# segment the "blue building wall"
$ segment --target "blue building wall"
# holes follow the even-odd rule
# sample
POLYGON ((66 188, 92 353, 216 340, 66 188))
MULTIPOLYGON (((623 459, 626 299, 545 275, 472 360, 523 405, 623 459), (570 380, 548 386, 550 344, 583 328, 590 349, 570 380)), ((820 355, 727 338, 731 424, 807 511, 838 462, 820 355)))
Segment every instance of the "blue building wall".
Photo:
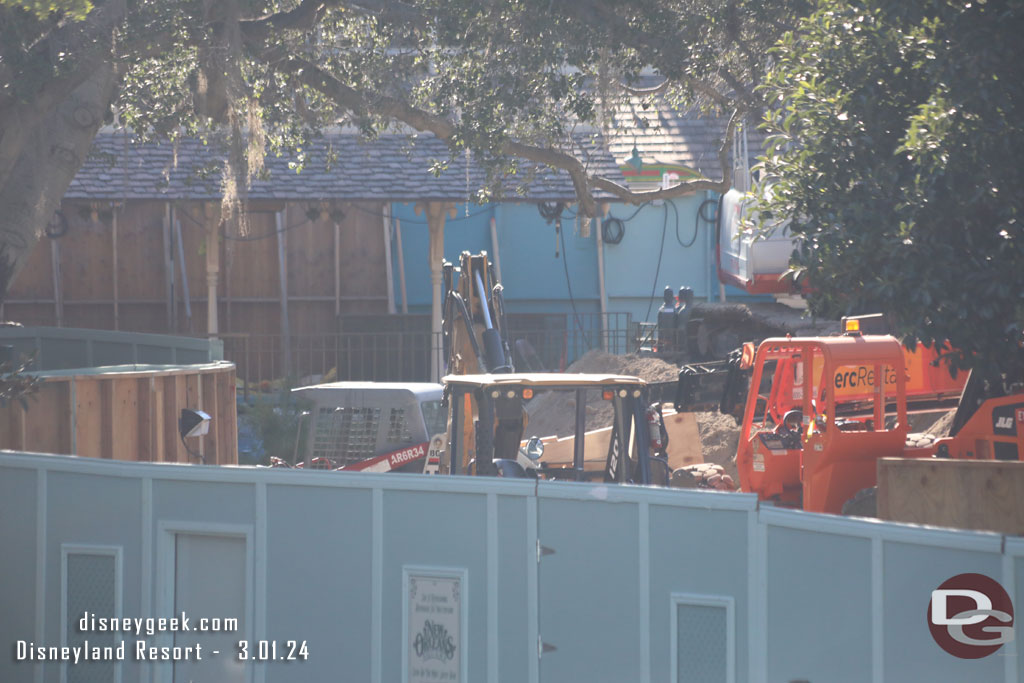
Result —
MULTIPOLYGON (((597 253, 596 222, 585 237, 572 209, 563 216, 561 240, 557 240, 554 225, 542 219, 533 203, 503 203, 486 205, 458 204, 456 218, 448 218, 445 225, 445 258, 457 263, 461 251, 495 253, 491 242, 490 219, 495 217, 503 283, 508 311, 526 313, 571 313, 570 290, 579 314, 600 311, 597 253)), ((715 225, 697 214, 705 200, 704 217, 713 218, 717 209, 717 194, 702 193, 688 197, 639 207, 620 203, 612 204, 608 216, 623 219, 625 230, 620 244, 604 244, 605 279, 609 313, 630 313, 634 321, 654 320, 666 285, 676 290, 682 286, 691 287, 698 299, 717 299, 719 290, 714 263, 715 225)), ((429 313, 431 301, 429 265, 427 259, 429 236, 425 217, 416 215, 412 204, 392 204, 392 216, 400 221, 409 312, 429 313)), ((397 242, 393 235, 393 264, 396 304, 400 310, 401 302, 397 242)), ((726 287, 728 299, 751 299, 740 290, 726 287)))
POLYGON ((709 277, 713 277, 711 248, 714 240, 714 226, 702 220, 695 222, 698 209, 706 198, 704 194, 648 205, 638 208, 631 205, 613 204, 606 219, 617 218, 624 222, 624 231, 620 244, 605 243, 605 279, 609 310, 628 311, 636 321, 653 320, 661 303, 664 287, 671 286, 675 291, 681 286, 692 287, 696 297, 706 297, 709 290, 709 277))
MULTIPOLYGON (((692 288, 697 299, 718 299, 719 287, 715 265, 715 219, 717 208, 717 194, 708 192, 656 204, 652 203, 640 208, 624 204, 613 204, 607 216, 623 219, 625 230, 620 244, 604 243, 605 279, 609 311, 631 312, 633 321, 654 321, 662 301, 662 292, 667 285, 677 292, 682 285, 692 288), (698 212, 706 200, 702 218, 698 212)), ((749 300, 753 298, 737 288, 728 286, 725 293, 730 300, 749 300)))
MULTIPOLYGON (((457 263, 461 251, 487 251, 493 259, 494 251, 491 241, 490 220, 495 217, 502 279, 509 312, 554 313, 571 313, 566 269, 578 312, 599 312, 596 240, 593 228, 589 237, 582 237, 572 211, 567 211, 562 221, 562 234, 558 250, 559 256, 555 257, 556 234, 554 225, 541 218, 534 204, 503 203, 480 206, 467 204, 458 204, 456 218, 447 218, 445 226, 445 259, 457 263)), ((430 272, 427 260, 429 237, 425 217, 415 215, 413 204, 392 204, 392 216, 401 222, 402 241, 409 312, 429 312, 431 303, 430 272)), ((397 307, 401 307, 396 239, 393 242, 393 264, 397 307)))

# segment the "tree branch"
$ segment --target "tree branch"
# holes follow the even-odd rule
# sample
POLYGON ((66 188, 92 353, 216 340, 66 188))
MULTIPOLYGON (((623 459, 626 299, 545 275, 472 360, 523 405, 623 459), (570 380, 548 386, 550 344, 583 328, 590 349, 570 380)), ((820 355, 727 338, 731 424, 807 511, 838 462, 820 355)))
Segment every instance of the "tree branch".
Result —
POLYGON ((415 8, 399 0, 350 0, 346 2, 342 0, 303 0, 295 8, 255 19, 243 20, 239 22, 241 30, 247 38, 263 40, 282 30, 294 30, 307 31, 312 29, 330 9, 345 6, 381 20, 415 25, 421 27, 427 26, 426 17, 415 8))
MULTIPOLYGON (((320 92, 341 108, 359 114, 372 114, 403 123, 418 131, 431 133, 439 139, 450 143, 456 132, 456 125, 445 117, 414 107, 402 99, 359 90, 344 83, 318 64, 275 47, 266 47, 259 39, 264 34, 260 30, 244 31, 244 40, 264 59, 278 70, 291 75, 303 84, 320 92)), ((670 188, 644 192, 636 192, 610 179, 589 174, 581 161, 573 155, 551 147, 541 147, 518 141, 507 141, 500 148, 501 153, 565 171, 569 174, 584 215, 597 216, 597 208, 591 189, 603 190, 626 202, 640 203, 654 199, 666 199, 688 195, 701 190, 726 191, 732 183, 732 168, 728 157, 737 121, 743 108, 737 103, 727 124, 725 138, 719 150, 719 159, 723 174, 722 180, 716 181, 704 178, 685 181, 670 188)), ((700 89, 720 104, 727 104, 727 98, 703 82, 700 89)), ((319 11, 323 4, 317 0, 306 0, 307 12, 319 11)), ((646 91, 655 94, 668 86, 668 81, 646 91)), ((633 32, 626 24, 624 30, 633 32)), ((622 21, 615 17, 617 26, 622 21)))
MULTIPOLYGON (((369 96, 340 82, 329 73, 312 63, 298 58, 290 57, 281 64, 282 69, 292 73, 303 83, 318 90, 342 107, 358 113, 369 112, 405 123, 418 131, 429 132, 445 142, 450 141, 456 130, 454 124, 444 118, 416 108, 401 100, 385 96, 369 96)), ((545 148, 508 140, 501 148, 502 153, 532 161, 565 171, 569 174, 585 215, 597 216, 597 206, 589 190, 589 179, 583 165, 576 157, 551 148, 545 148)))
POLYGON ((727 192, 732 184, 732 166, 729 162, 729 148, 731 147, 741 110, 735 108, 727 124, 724 138, 718 152, 718 156, 723 175, 722 179, 718 181, 703 178, 684 181, 669 188, 641 192, 637 192, 604 177, 590 177, 590 183, 592 187, 606 191, 624 202, 639 203, 655 200, 670 199, 689 195, 701 191, 727 192))
MULTIPOLYGON (((574 156, 553 148, 540 147, 516 141, 508 141, 501 146, 502 153, 538 163, 567 172, 570 176, 584 215, 597 216, 597 206, 590 189, 601 189, 626 202, 639 203, 656 199, 670 199, 706 190, 726 192, 732 183, 732 168, 729 162, 729 152, 741 109, 735 108, 726 127, 726 133, 718 154, 723 173, 723 180, 697 179, 685 181, 670 188, 643 192, 637 192, 604 177, 589 175, 581 161, 574 156)), ((292 73, 303 83, 314 88, 331 99, 341 107, 358 113, 369 112, 405 123, 419 131, 428 132, 445 141, 450 141, 456 130, 454 124, 442 117, 416 108, 401 100, 392 97, 369 95, 344 84, 313 63, 290 56, 279 65, 282 70, 292 73)))
POLYGON ((399 0, 352 0, 349 4, 352 8, 361 10, 365 13, 386 21, 414 25, 422 28, 427 26, 427 17, 414 7, 399 0))
POLYGON ((274 33, 287 29, 308 30, 314 27, 322 17, 328 6, 336 3, 323 0, 302 0, 299 5, 290 10, 279 12, 255 19, 246 19, 239 22, 240 29, 246 37, 253 39, 265 39, 274 33))
POLYGON ((647 96, 659 94, 667 90, 670 83, 670 79, 667 79, 660 84, 649 88, 636 88, 620 83, 620 87, 626 92, 631 95, 638 96, 647 96))
MULTIPOLYGON (((81 22, 68 22, 36 44, 33 49, 38 59, 49 62, 48 53, 58 50, 76 55, 74 68, 59 76, 42 81, 35 92, 23 101, 13 102, 0 111, 0 186, 5 183, 22 153, 24 146, 44 119, 67 99, 68 93, 75 90, 111 61, 115 29, 125 16, 126 5, 124 0, 117 0, 99 5, 81 22)), ((102 116, 102 112, 83 111, 75 114, 83 128, 91 126, 93 117, 102 116)))

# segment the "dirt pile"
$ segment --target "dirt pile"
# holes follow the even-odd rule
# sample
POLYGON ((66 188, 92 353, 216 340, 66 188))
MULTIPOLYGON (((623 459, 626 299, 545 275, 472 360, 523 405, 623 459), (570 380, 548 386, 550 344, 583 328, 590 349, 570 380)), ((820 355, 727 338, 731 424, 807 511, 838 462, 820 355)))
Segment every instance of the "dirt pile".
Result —
MULTIPOLYGON (((657 358, 632 354, 615 355, 595 350, 587 353, 570 366, 566 372, 627 375, 636 376, 648 382, 676 381, 679 367, 657 358)), ((705 462, 722 465, 734 479, 737 475, 734 461, 739 435, 739 427, 733 417, 713 412, 696 413, 705 462)), ((571 435, 574 430, 576 404, 574 398, 562 392, 546 392, 535 397, 528 405, 529 422, 526 432, 527 436, 571 435)), ((586 427, 588 431, 611 426, 613 418, 612 404, 601 399, 597 392, 588 392, 586 411, 586 427)))
MULTIPOLYGON (((657 358, 640 356, 633 354, 618 356, 598 350, 594 350, 587 353, 567 368, 566 373, 607 374, 636 376, 649 382, 675 381, 679 368, 657 358)), ((573 396, 566 392, 544 392, 536 396, 527 406, 529 422, 526 432, 527 436, 573 435, 574 431, 576 404, 573 396)), ((589 391, 587 398, 586 431, 611 426, 613 419, 613 409, 610 402, 603 400, 597 391, 589 391)))
POLYGON ((700 412, 696 414, 701 441, 704 461, 722 466, 725 470, 734 480, 738 481, 738 476, 735 460, 739 439, 740 427, 732 416, 714 412, 700 412))
POLYGON ((599 350, 593 350, 588 352, 568 367, 566 373, 586 373, 627 375, 639 377, 648 382, 663 382, 676 380, 679 368, 656 357, 642 356, 635 354, 616 355, 599 350))

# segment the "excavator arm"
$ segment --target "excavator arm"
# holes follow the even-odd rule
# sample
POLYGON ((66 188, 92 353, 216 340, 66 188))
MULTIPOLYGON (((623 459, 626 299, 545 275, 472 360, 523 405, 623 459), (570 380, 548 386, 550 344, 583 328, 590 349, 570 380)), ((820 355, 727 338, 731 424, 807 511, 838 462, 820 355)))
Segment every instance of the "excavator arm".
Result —
POLYGON ((502 286, 497 281, 486 251, 475 255, 462 251, 458 268, 449 262, 444 262, 443 271, 445 292, 442 325, 444 350, 448 374, 507 373, 514 371, 512 356, 508 339, 508 332, 502 286))

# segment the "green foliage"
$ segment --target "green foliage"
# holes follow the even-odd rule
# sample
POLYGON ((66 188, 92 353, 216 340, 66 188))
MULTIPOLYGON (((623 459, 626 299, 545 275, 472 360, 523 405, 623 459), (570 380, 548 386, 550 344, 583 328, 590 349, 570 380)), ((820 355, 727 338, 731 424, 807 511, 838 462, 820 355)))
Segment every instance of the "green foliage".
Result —
POLYGON ((5 408, 10 401, 17 401, 24 411, 30 409, 28 400, 39 389, 40 381, 38 377, 26 373, 34 361, 34 357, 22 358, 20 362, 8 361, 0 362, 0 408, 5 408))
POLYGON ((1019 0, 586 0, 383 0, 379 3, 311 2, 300 0, 147 0, 89 5, 83 0, 0 0, 0 135, 5 153, 31 136, 2 133, 52 97, 55 88, 68 93, 100 56, 116 62, 124 74, 113 110, 143 138, 199 135, 232 151, 224 171, 225 220, 238 216, 247 180, 264 172, 262 152, 294 154, 296 172, 307 163, 310 144, 327 126, 351 126, 369 139, 395 127, 433 132, 448 142, 450 157, 436 160, 435 172, 469 149, 491 175, 515 173, 526 150, 538 161, 573 168, 557 151, 587 158, 571 145, 570 133, 603 121, 602 114, 647 67, 666 78, 666 96, 681 107, 766 114, 773 141, 764 165, 774 184, 773 210, 795 218, 794 230, 803 240, 793 260, 812 286, 811 306, 822 315, 886 310, 910 342, 948 340, 964 352, 963 364, 999 362, 1014 350, 1008 328, 1024 319, 1024 237, 1019 217, 1024 151, 1022 117, 1024 6, 1019 0))
POLYGON ((1024 4, 1010 0, 967 3, 883 0, 820 0, 814 13, 781 40, 764 92, 773 105, 765 124, 773 137, 763 166, 772 185, 771 210, 794 218, 793 231, 802 239, 793 261, 812 289, 810 307, 823 316, 882 311, 890 313, 908 344, 948 341, 957 349, 960 366, 1000 367, 1020 357, 1020 331, 1024 316, 1024 227, 1021 222, 1024 181, 1024 70, 1024 4))
POLYGON ((263 464, 269 464, 271 457, 277 457, 292 463, 297 441, 299 458, 303 457, 307 434, 304 428, 308 426, 308 416, 306 412, 312 407, 309 401, 298 402, 290 401, 261 402, 245 407, 240 406, 240 415, 251 422, 255 427, 263 446, 264 452, 263 464))
MULTIPOLYGON (((126 70, 115 109, 125 123, 143 138, 202 134, 235 150, 250 148, 243 165, 234 156, 229 174, 240 184, 259 172, 264 139, 271 154, 287 153, 297 158, 295 170, 302 171, 305 151, 326 126, 347 125, 371 138, 396 126, 396 118, 423 131, 424 126, 401 115, 394 102, 448 123, 451 159, 469 150, 491 174, 515 173, 520 162, 506 148, 509 141, 581 154, 570 146, 570 134, 582 125, 599 123, 602 104, 623 95, 620 84, 633 82, 644 67, 653 67, 669 80, 670 97, 684 107, 695 104, 720 111, 736 107, 757 109, 761 104, 752 88, 764 71, 768 48, 807 6, 806 0, 734 0, 710 3, 694 0, 664 2, 595 0, 551 2, 547 0, 444 0, 384 1, 375 14, 354 3, 330 2, 301 21, 286 21, 286 14, 316 5, 298 0, 223 0, 213 3, 190 0, 147 0, 127 4, 114 55, 126 70), (361 98, 348 100, 308 80, 309 69, 295 66, 300 59, 317 66, 361 98), (263 17, 275 15, 283 20, 269 29, 259 26, 263 17)), ((19 86, 29 92, 51 75, 40 71, 19 86)), ((43 23, 24 44, 24 54, 50 29, 43 23)))
POLYGON ((88 0, 0 0, 0 7, 17 8, 22 10, 40 20, 45 20, 56 17, 65 16, 73 20, 80 21, 84 19, 93 8, 93 4, 88 0))
MULTIPOLYGON (((230 150, 228 167, 224 169, 225 220, 237 219, 248 180, 263 174, 262 153, 293 155, 295 171, 302 171, 311 142, 327 127, 348 126, 371 138, 392 128, 432 132, 448 142, 450 158, 436 160, 435 172, 469 150, 491 176, 516 174, 522 157, 568 169, 588 165, 585 153, 574 146, 572 134, 603 122, 602 116, 647 67, 666 78, 668 96, 680 106, 699 106, 718 112, 759 109, 763 104, 754 88, 766 68, 768 47, 806 11, 807 0, 558 0, 423 0, 362 2, 291 0, 155 0, 87 5, 84 0, 55 0, 56 15, 44 0, 0 0, 0 129, 18 101, 29 110, 52 106, 47 86, 62 78, 61 90, 70 92, 102 58, 116 63, 122 76, 113 112, 141 138, 162 138, 199 135, 230 150), (80 31, 69 30, 65 17, 86 15, 80 31)), ((576 184, 589 213, 596 210, 580 178, 576 184)))

